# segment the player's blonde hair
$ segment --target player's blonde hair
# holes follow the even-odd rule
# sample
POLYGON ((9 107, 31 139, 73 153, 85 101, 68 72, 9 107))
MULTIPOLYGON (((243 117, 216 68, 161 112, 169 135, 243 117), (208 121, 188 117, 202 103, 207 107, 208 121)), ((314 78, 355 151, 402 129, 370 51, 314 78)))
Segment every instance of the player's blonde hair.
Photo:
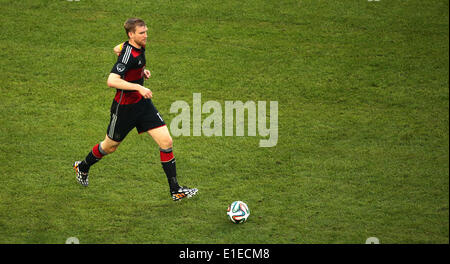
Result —
POLYGON ((146 26, 145 22, 142 19, 138 18, 130 18, 126 20, 124 24, 124 28, 126 32, 128 39, 129 37, 129 32, 133 32, 134 33, 136 29, 136 26, 146 26))

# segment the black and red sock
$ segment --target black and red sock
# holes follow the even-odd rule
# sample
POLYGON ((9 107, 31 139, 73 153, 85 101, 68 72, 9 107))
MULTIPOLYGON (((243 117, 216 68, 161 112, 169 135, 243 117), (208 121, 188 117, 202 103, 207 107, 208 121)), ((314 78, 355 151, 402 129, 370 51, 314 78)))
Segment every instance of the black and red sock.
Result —
POLYGON ((165 173, 167 177, 169 185, 171 191, 177 191, 180 187, 177 181, 176 174, 176 162, 172 149, 173 148, 165 149, 160 148, 160 157, 162 166, 165 173))
POLYGON ((95 145, 86 157, 80 164, 79 167, 82 172, 86 172, 87 173, 92 165, 93 165, 101 159, 107 154, 101 147, 101 143, 95 145))

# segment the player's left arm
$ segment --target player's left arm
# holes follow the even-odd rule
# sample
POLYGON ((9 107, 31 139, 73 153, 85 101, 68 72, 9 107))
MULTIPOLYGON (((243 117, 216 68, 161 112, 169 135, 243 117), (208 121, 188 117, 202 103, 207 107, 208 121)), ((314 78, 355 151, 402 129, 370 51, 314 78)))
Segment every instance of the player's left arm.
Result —
POLYGON ((144 71, 144 76, 147 81, 151 76, 151 72, 149 70, 145 69, 144 69, 143 73, 144 71))
POLYGON ((119 44, 113 48, 114 52, 117 56, 119 56, 122 50, 124 42, 123 42, 119 44))

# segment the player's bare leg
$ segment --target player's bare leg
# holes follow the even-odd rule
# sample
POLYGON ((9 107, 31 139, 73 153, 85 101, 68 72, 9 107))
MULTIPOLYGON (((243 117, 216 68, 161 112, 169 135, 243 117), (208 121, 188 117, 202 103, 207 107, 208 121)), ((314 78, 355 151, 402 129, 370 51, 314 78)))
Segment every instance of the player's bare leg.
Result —
POLYGON ((105 151, 107 154, 111 154, 111 153, 115 152, 120 144, 120 142, 115 141, 111 139, 106 135, 104 140, 101 143, 101 149, 105 151))
POLYGON ((189 198, 193 196, 197 193, 198 189, 194 188, 190 188, 183 186, 179 186, 176 176, 176 164, 174 155, 172 149, 173 145, 173 141, 168 129, 167 126, 164 126, 149 130, 147 133, 153 138, 160 148, 160 153, 161 163, 168 180, 171 194, 174 201, 178 201, 186 197, 189 198))
POLYGON ((166 125, 160 127, 148 130, 147 132, 154 140, 158 145, 160 148, 165 149, 172 148, 173 146, 173 141, 168 129, 166 125))

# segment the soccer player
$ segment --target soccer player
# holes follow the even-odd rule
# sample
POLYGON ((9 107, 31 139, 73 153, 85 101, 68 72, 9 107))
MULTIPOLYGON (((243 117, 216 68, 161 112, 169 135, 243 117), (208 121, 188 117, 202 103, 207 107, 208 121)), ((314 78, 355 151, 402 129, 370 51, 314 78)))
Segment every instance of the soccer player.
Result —
POLYGON ((108 86, 116 89, 116 93, 110 110, 111 116, 106 135, 103 141, 95 145, 83 161, 74 161, 73 168, 75 169, 77 181, 84 186, 89 186, 88 175, 90 167, 107 155, 113 153, 131 130, 136 127, 138 133, 148 133, 159 146, 161 164, 167 177, 172 198, 175 201, 194 196, 199 189, 185 187, 178 185, 175 158, 172 150, 173 142, 166 124, 153 104, 151 99, 153 95, 151 90, 143 86, 144 80, 151 76, 150 71, 146 69, 145 47, 147 39, 147 26, 143 20, 136 18, 130 18, 125 22, 124 27, 129 40, 114 48, 118 58, 110 73, 107 82, 108 86))

